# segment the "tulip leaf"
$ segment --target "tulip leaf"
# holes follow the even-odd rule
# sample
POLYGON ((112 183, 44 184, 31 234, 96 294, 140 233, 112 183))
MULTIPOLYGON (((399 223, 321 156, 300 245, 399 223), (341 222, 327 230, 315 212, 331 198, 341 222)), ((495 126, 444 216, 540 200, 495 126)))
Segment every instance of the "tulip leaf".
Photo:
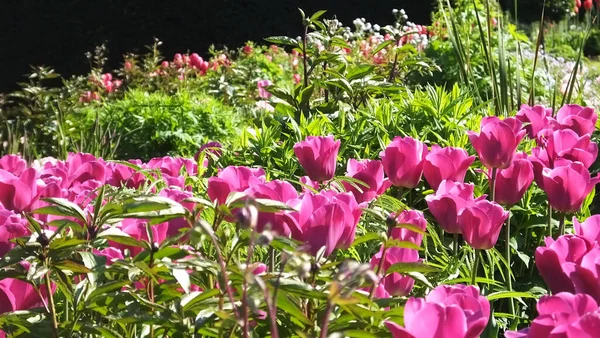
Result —
POLYGON ((150 250, 150 246, 147 242, 138 240, 132 237, 121 230, 117 228, 113 227, 98 234, 98 238, 104 238, 111 241, 129 246, 140 247, 145 249, 150 250))
POLYGON ((375 67, 371 65, 366 64, 362 64, 352 68, 347 72, 346 78, 350 81, 363 78, 368 75, 372 74, 375 67))
POLYGON ((536 296, 528 292, 506 291, 498 291, 500 292, 495 292, 488 295, 486 297, 489 301, 498 300, 496 299, 513 298, 537 298, 536 296))
POLYGON ((199 306, 207 299, 211 299, 219 295, 220 291, 219 289, 212 289, 207 291, 201 292, 195 291, 188 294, 183 297, 181 301, 181 305, 184 312, 191 312, 196 313, 200 310, 199 306))
POLYGON ((278 293, 277 298, 277 307, 282 310, 294 317, 304 324, 311 326, 312 322, 308 319, 304 313, 297 304, 290 300, 288 296, 282 293, 278 293))
POLYGON ((214 206, 212 202, 208 200, 200 198, 193 196, 194 197, 189 197, 183 200, 183 202, 190 202, 206 206, 206 207, 213 208, 214 206))
POLYGON ((298 41, 295 39, 285 36, 271 36, 273 37, 268 37, 264 39, 268 42, 269 42, 282 45, 286 45, 298 47, 298 41))
POLYGON ((381 43, 372 51, 372 55, 374 55, 376 54, 383 49, 384 49, 396 42, 392 39, 388 40, 387 40, 381 43))
POLYGON ((412 272, 408 272, 405 274, 416 280, 420 282, 430 288, 433 289, 434 287, 430 281, 421 273, 420 272, 410 271, 412 272))
POLYGON ((355 239, 351 246, 352 247, 354 247, 363 243, 374 240, 378 239, 382 239, 381 238, 380 234, 376 233, 367 233, 355 239))
POLYGON ((394 227, 399 228, 404 228, 422 235, 426 236, 428 235, 427 232, 426 232, 417 226, 413 225, 414 224, 400 223, 402 224, 398 224, 394 227))
MULTIPOLYGON (((322 300, 327 299, 327 294, 320 291, 308 284, 295 280, 284 278, 280 278, 278 281, 280 290, 303 297, 307 299, 318 299, 322 300)), ((277 281, 269 280, 270 284, 274 287, 277 281)))
POLYGON ((393 238, 386 239, 385 246, 388 248, 394 247, 418 250, 423 250, 420 246, 410 241, 401 241, 397 239, 393 238))
POLYGON ((34 214, 48 214, 62 216, 69 216, 74 217, 82 221, 82 222, 86 222, 86 216, 83 210, 76 204, 66 199, 60 198, 44 198, 41 199, 54 205, 55 206, 44 207, 37 209, 32 212, 34 214), (55 212, 57 213, 50 213, 55 212))
POLYGON ((83 244, 87 243, 88 241, 86 240, 74 238, 65 238, 61 237, 61 238, 56 239, 51 242, 49 247, 51 250, 55 250, 73 247, 83 244))
POLYGON ((81 329, 82 332, 87 334, 99 336, 107 338, 122 338, 122 336, 117 332, 111 329, 104 327, 94 326, 90 326, 84 325, 81 329))
POLYGON ((89 273, 92 271, 86 267, 82 264, 73 260, 69 259, 67 259, 54 263, 54 267, 66 271, 71 271, 75 273, 89 273))
POLYGON ((399 262, 401 263, 396 263, 390 266, 386 271, 386 275, 393 273, 403 273, 405 274, 409 272, 418 272, 422 273, 433 272, 437 272, 438 270, 437 268, 433 267, 421 262, 399 262))

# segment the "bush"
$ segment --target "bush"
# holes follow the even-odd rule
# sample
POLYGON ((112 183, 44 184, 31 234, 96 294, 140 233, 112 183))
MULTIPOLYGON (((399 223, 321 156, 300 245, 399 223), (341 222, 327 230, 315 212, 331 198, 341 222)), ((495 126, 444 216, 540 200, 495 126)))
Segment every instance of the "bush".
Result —
POLYGON ((149 93, 135 90, 127 93, 122 100, 114 101, 108 101, 99 106, 91 105, 86 109, 87 123, 88 128, 92 128, 97 109, 101 125, 105 128, 119 131, 120 138, 115 157, 119 159, 134 158, 146 159, 175 153, 187 156, 193 155, 206 140, 218 140, 225 143, 235 132, 238 120, 232 107, 225 106, 211 96, 183 91, 170 96, 160 92, 149 93))
MULTIPOLYGON (((567 18, 572 13, 575 6, 575 1, 571 0, 545 0, 546 5, 544 11, 545 17, 545 21, 558 22, 567 18)), ((541 15, 544 3, 544 1, 532 0, 519 0, 517 6, 517 13, 519 22, 529 24, 540 20, 541 15)), ((500 3, 504 9, 514 15, 514 0, 501 0, 500 3)))

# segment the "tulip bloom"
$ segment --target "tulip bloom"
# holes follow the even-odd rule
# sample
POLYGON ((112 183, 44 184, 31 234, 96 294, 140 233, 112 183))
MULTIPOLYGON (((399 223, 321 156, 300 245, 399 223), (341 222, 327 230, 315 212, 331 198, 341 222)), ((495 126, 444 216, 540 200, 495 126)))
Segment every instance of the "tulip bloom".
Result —
POLYGON ((596 242, 600 243, 600 215, 594 215, 589 217, 582 223, 579 222, 576 217, 573 217, 573 223, 576 234, 587 239, 591 242, 596 242))
POLYGON ((471 131, 467 131, 470 141, 477 152, 483 165, 489 168, 506 168, 510 166, 514 154, 526 131, 521 129, 522 123, 515 118, 508 118, 501 120, 497 117, 493 116, 483 118, 481 122, 481 130, 479 134, 471 131))
POLYGON ((554 295, 543 295, 538 302, 537 307, 538 317, 533 320, 530 327, 517 332, 511 331, 507 331, 504 335, 508 338, 541 338, 564 337, 578 337, 587 338, 597 337, 600 324, 600 310, 598 304, 593 298, 588 295, 582 294, 574 294, 562 292, 554 295))
POLYGON ((596 128, 594 128, 599 117, 592 107, 584 107, 573 104, 569 104, 560 108, 557 114, 556 119, 561 125, 563 129, 570 129, 581 136, 593 133, 596 128))
POLYGON ((380 154, 385 172, 395 186, 411 189, 417 186, 421 178, 423 171, 423 162, 428 153, 427 147, 424 143, 409 137, 401 137, 397 136, 380 154))
MULTIPOLYGON (((393 215, 395 218, 398 225, 406 224, 411 225, 423 231, 426 231, 427 222, 422 212, 417 210, 404 210, 397 215, 393 215)), ((402 241, 409 241, 414 243, 420 246, 422 241, 422 234, 418 233, 406 228, 402 228, 401 226, 393 229, 390 237, 402 241)))
POLYGON ((370 202, 385 192, 391 185, 389 179, 384 178, 384 172, 382 162, 375 160, 368 160, 358 161, 354 159, 350 159, 347 168, 347 176, 359 180, 365 184, 355 183, 351 184, 347 182, 342 182, 346 190, 352 193, 355 197, 358 203, 366 202, 370 202), (359 190, 354 186, 358 186, 359 190))
MULTIPOLYGON (((123 220, 118 226, 120 226, 120 230, 136 240, 149 242, 147 227, 147 220, 128 218, 123 220)), ((166 239, 169 226, 167 222, 150 226, 154 243, 160 244, 162 242, 166 239)), ((109 240, 109 245, 122 251, 129 248, 132 258, 143 251, 143 248, 114 242, 109 240)))
POLYGON ((547 128, 553 119, 552 118, 552 109, 543 107, 538 105, 531 107, 523 103, 520 108, 515 117, 524 124, 529 123, 527 126, 523 127, 526 131, 529 138, 531 139, 535 139, 540 131, 547 128))
POLYGON ((265 171, 261 168, 253 169, 247 167, 229 166, 219 172, 217 176, 209 178, 207 193, 212 202, 216 200, 219 204, 225 204, 226 200, 230 193, 235 192, 241 192, 256 184, 260 184, 265 182, 265 171))
MULTIPOLYGON (((188 198, 193 197, 192 193, 186 191, 175 189, 171 189, 167 188, 159 192, 158 196, 166 197, 180 204, 190 212, 194 211, 195 203, 191 202, 184 202, 184 200, 188 198)), ((168 237, 175 236, 180 234, 180 229, 189 227, 188 221, 183 218, 176 218, 168 221, 167 235, 168 237)))
POLYGON ((325 247, 325 255, 329 255, 337 248, 347 249, 354 240, 355 233, 358 222, 362 213, 361 206, 356 201, 351 193, 336 193, 331 191, 314 194, 310 192, 305 193, 301 199, 288 201, 290 206, 299 206, 299 212, 292 212, 292 216, 296 219, 300 228, 301 232, 295 239, 305 242, 308 246, 308 251, 314 255, 323 247, 325 247))
POLYGON ((533 165, 527 158, 527 154, 521 153, 523 154, 517 154, 514 160, 508 168, 499 170, 496 178, 495 197, 497 203, 505 205, 513 205, 518 203, 522 198, 534 179, 533 165))
POLYGON ((404 328, 392 322, 385 323, 394 338, 433 338, 442 337, 465 338, 478 338, 488 324, 490 313, 490 305, 488 300, 479 294, 479 289, 475 286, 459 285, 442 285, 437 287, 424 298, 410 298, 407 302, 404 309, 404 328))
MULTIPOLYGON (((37 307, 40 307, 44 304, 42 300, 31 284, 17 279, 9 278, 0 279, 0 314, 8 312, 12 312, 22 310, 26 310, 37 307)), ((40 292, 45 299, 47 295, 46 287, 41 287, 40 292)))
POLYGON ((598 153, 598 145, 590 140, 590 135, 586 134, 582 136, 577 135, 573 130, 567 129, 558 130, 549 135, 545 150, 550 161, 550 163, 553 163, 560 158, 580 162, 588 169, 596 160, 598 153))
POLYGON ((259 90, 259 97, 264 99, 268 99, 273 95, 265 89, 267 87, 273 84, 272 83, 272 82, 268 80, 261 80, 257 82, 258 92, 259 90))
POLYGON ((554 209, 564 213, 571 214, 577 212, 581 207, 586 197, 600 180, 600 177, 591 178, 590 173, 581 162, 569 162, 561 166, 553 169, 545 168, 542 173, 543 177, 543 185, 542 189, 546 192, 550 204, 554 209))
POLYGON ((470 246, 476 249, 482 249, 486 250, 494 247, 496 243, 503 224, 509 215, 509 212, 504 210, 499 204, 485 200, 480 200, 467 206, 458 213, 458 223, 465 240, 470 246))
POLYGON ((311 180, 318 181, 325 181, 333 178, 335 174, 337 157, 341 142, 334 140, 333 136, 320 136, 316 137, 312 136, 308 136, 305 140, 295 144, 293 148, 294 152, 297 157, 299 162, 311 180))
POLYGON ((27 162, 18 155, 6 155, 0 158, 0 168, 9 172, 16 176, 20 176, 24 172, 27 167, 27 162))
POLYGON ((425 197, 429 210, 435 218, 442 229, 449 233, 460 234, 461 230, 458 221, 458 213, 464 208, 475 201, 473 194, 474 190, 474 185, 444 180, 440 184, 436 193, 425 197))
POLYGON ((437 190, 439 185, 442 180, 451 180, 455 182, 463 182, 467 171, 469 167, 473 162, 475 158, 474 156, 469 156, 466 150, 459 148, 448 147, 442 148, 437 145, 433 145, 430 152, 427 155, 423 163, 423 173, 426 180, 428 182, 432 189, 437 190))
MULTIPOLYGON (((385 272, 394 264, 404 262, 418 262, 419 260, 418 251, 413 249, 391 247, 386 250, 386 253, 379 273, 385 276, 380 282, 380 283, 388 294, 394 296, 405 296, 409 294, 414 285, 414 280, 409 276, 398 273, 392 273, 386 276, 385 272)), ((373 256, 370 263, 372 269, 376 269, 379 266, 382 254, 382 249, 378 253, 373 256)))
POLYGON ((4 209, 0 203, 0 258, 7 254, 10 250, 14 248, 16 244, 9 241, 12 239, 29 235, 29 231, 27 227, 27 222, 19 215, 14 213, 13 211, 4 209))
MULTIPOLYGON (((260 232, 268 228, 279 235, 289 237, 293 234, 295 237, 299 237, 301 233, 297 220, 293 217, 289 211, 279 211, 277 212, 259 212, 257 226, 257 231, 260 232)), ((245 191, 248 195, 257 198, 269 199, 286 203, 292 200, 298 199, 298 194, 294 187, 289 183, 285 181, 274 180, 266 183, 254 185, 245 191)))

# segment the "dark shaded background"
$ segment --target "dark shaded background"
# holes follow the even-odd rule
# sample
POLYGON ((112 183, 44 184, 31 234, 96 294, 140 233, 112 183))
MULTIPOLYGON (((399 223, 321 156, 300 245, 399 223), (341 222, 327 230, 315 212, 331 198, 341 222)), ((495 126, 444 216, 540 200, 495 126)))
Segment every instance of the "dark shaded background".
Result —
POLYGON ((144 46, 152 44, 153 36, 163 40, 162 53, 171 59, 174 53, 191 50, 203 55, 211 44, 218 46, 239 47, 249 40, 258 41, 267 36, 276 35, 299 36, 301 28, 298 6, 309 14, 321 9, 328 9, 327 18, 334 14, 346 25, 350 25, 355 18, 362 17, 373 23, 384 25, 392 22, 391 9, 404 8, 412 22, 424 24, 429 23, 431 11, 436 0, 274 0, 180 0, 176 1, 154 0, 2 0, 0 6, 0 93, 17 89, 16 82, 25 80, 24 75, 30 71, 29 65, 49 65, 63 75, 80 74, 90 70, 84 52, 91 51, 105 40, 110 51, 109 68, 118 67, 124 53, 137 51, 145 52, 144 46))

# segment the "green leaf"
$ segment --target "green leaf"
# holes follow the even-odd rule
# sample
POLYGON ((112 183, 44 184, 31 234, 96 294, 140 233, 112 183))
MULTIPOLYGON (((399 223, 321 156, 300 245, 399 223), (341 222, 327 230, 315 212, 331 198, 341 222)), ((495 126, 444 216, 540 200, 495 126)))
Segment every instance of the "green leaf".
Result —
POLYGON ((486 297, 489 301, 498 300, 496 299, 513 298, 537 298, 536 296, 528 292, 505 291, 504 291, 498 291, 500 292, 495 292, 488 295, 486 297))
POLYGON ((71 239, 65 238, 58 238, 60 239, 56 239, 51 242, 49 248, 52 250, 56 250, 61 249, 78 246, 87 243, 87 240, 72 238, 71 239))
POLYGON ((384 245, 388 248, 393 247, 410 249, 419 250, 423 250, 421 247, 414 243, 410 241, 401 241, 397 239, 393 238, 388 238, 384 245))
POLYGON ((144 248, 150 250, 150 246, 147 242, 138 240, 125 233, 121 230, 117 228, 113 227, 109 228, 98 234, 98 238, 104 238, 108 240, 112 241, 129 246, 144 248))
POLYGON ((172 272, 173 275, 178 282, 187 294, 189 294, 190 290, 190 283, 191 285, 190 278, 188 272, 184 269, 173 269, 172 272))
POLYGON ((352 247, 354 247, 360 244, 370 241, 378 239, 382 239, 381 238, 380 234, 376 233, 367 233, 355 239, 351 246, 352 247))
POLYGON ((202 309, 199 307, 202 303, 205 300, 213 298, 220 294, 220 289, 212 289, 207 291, 201 292, 192 292, 184 296, 181 301, 181 305, 184 312, 190 311, 195 313, 202 309))
POLYGON ((34 214, 46 214, 62 216, 69 216, 74 217, 80 220, 85 223, 86 221, 86 216, 83 210, 76 204, 66 199, 60 198, 45 198, 41 199, 54 205, 37 209, 32 212, 34 214))
POLYGON ((386 270, 386 274, 390 274, 396 272, 405 274, 409 272, 418 272, 422 273, 433 272, 438 272, 438 269, 421 262, 399 262, 401 263, 396 263, 392 265, 386 270))
POLYGON ((326 10, 319 10, 311 16, 310 21, 311 22, 313 22, 317 20, 324 14, 328 11, 326 10))
POLYGON ((349 70, 347 76, 346 76, 348 80, 352 81, 353 80, 362 78, 372 73, 375 68, 374 66, 370 65, 362 64, 364 65, 359 65, 349 70))
MULTIPOLYGON (((322 300, 327 299, 327 294, 320 291, 308 284, 295 280, 285 278, 281 278, 279 281, 279 286, 280 290, 285 291, 291 294, 295 294, 304 298, 309 299, 320 299, 322 300)), ((276 281, 270 280, 269 279, 269 283, 274 287, 276 281)))
POLYGON ((53 267, 66 271, 71 271, 75 273, 88 273, 92 271, 80 263, 70 259, 66 259, 55 263, 53 267))
POLYGON ((285 36, 271 36, 273 37, 269 37, 265 38, 265 41, 270 42, 276 44, 293 46, 295 47, 299 46, 299 43, 293 38, 292 38, 285 36))
POLYGON ((380 44, 372 51, 372 55, 378 54, 377 53, 382 50, 386 48, 396 42, 392 39, 384 41, 380 44))
POLYGON ((93 301, 97 297, 102 296, 112 292, 120 290, 125 286, 130 284, 129 280, 125 279, 125 280, 114 281, 104 284, 100 286, 95 289, 88 295, 87 300, 89 302, 93 301))
POLYGON ((308 319, 304 313, 297 304, 290 300, 288 296, 282 293, 278 293, 277 300, 277 307, 282 310, 286 313, 289 314, 303 323, 307 325, 312 325, 312 322, 308 319))

